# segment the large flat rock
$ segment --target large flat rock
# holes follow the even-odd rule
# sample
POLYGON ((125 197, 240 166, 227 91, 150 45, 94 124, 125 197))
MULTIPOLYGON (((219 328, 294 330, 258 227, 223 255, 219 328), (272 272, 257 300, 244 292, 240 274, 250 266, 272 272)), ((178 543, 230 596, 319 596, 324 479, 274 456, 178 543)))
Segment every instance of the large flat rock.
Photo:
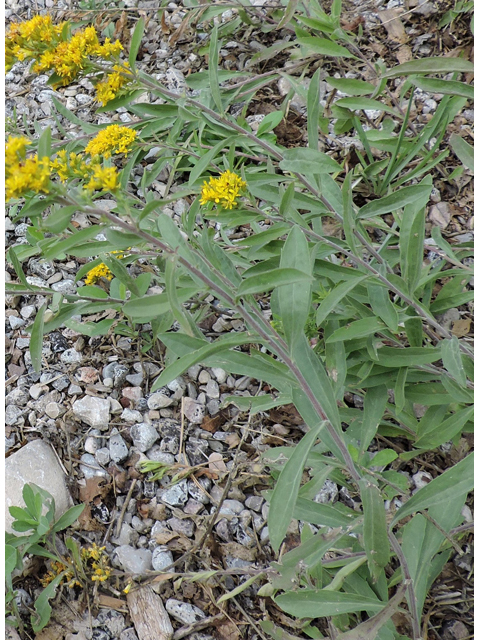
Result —
MULTIPOLYGON (((42 440, 34 440, 16 452, 5 461, 5 527, 7 532, 14 532, 11 526, 13 519, 8 510, 10 506, 25 506, 22 495, 24 485, 31 482, 46 490, 54 497, 56 509, 55 513, 57 520, 73 503, 67 487, 65 475, 51 447, 42 440)), ((21 533, 17 535, 25 535, 21 533)))

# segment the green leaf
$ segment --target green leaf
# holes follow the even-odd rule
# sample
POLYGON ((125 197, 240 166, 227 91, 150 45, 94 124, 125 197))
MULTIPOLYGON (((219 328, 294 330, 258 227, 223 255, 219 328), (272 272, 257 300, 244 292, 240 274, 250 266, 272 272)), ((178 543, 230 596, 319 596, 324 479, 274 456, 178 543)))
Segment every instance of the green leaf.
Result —
POLYGON ((140 298, 140 294, 135 281, 128 271, 123 263, 119 259, 109 255, 103 255, 102 260, 119 281, 127 287, 127 289, 140 298))
POLYGON ((358 516, 355 512, 349 513, 345 513, 336 506, 316 503, 312 500, 308 500, 304 498, 298 497, 293 512, 293 518, 314 524, 331 527, 335 527, 350 526, 358 516))
POLYGON ((320 110, 320 67, 314 74, 309 84, 307 96, 307 121, 308 143, 308 147, 314 150, 318 150, 318 133, 320 110))
MULTIPOLYGON (((217 605, 230 599, 240 594, 258 579, 263 577, 264 575, 263 573, 259 573, 252 576, 246 580, 230 592, 226 593, 220 597, 217 601, 217 605)), ((216 572, 212 572, 212 575, 215 575, 216 572)))
POLYGON ((383 322, 382 322, 373 316, 354 321, 345 326, 338 329, 331 335, 327 338, 326 342, 330 343, 338 341, 343 341, 362 338, 362 337, 366 337, 380 331, 384 331, 386 328, 383 322))
POLYGON ((218 28, 216 24, 210 34, 209 57, 208 63, 209 83, 209 89, 220 114, 224 114, 224 108, 222 102, 220 91, 218 75, 219 46, 218 39, 218 28))
POLYGON ((203 337, 187 310, 181 305, 177 298, 176 277, 178 274, 178 255, 168 255, 166 259, 165 272, 165 285, 171 311, 182 329, 184 333, 192 336, 203 337))
POLYGON ((27 281, 20 262, 13 247, 11 247, 8 251, 7 255, 7 259, 11 262, 15 270, 17 276, 24 287, 30 290, 31 286, 27 281))
POLYGON ((129 56, 128 60, 130 68, 135 71, 136 64, 136 60, 140 47, 144 31, 145 26, 145 22, 144 18, 137 19, 135 28, 131 39, 130 46, 129 56))
MULTIPOLYGON (((319 400, 328 419, 337 431, 340 429, 340 417, 332 383, 325 370, 324 366, 319 357, 312 349, 304 334, 295 344, 292 352, 292 356, 301 373, 306 381, 314 397, 319 400)), ((321 418, 319 415, 317 419, 321 418)))
POLYGON ((395 385, 394 393, 395 405, 396 409, 398 412, 402 411, 405 405, 405 386, 409 369, 406 367, 401 367, 398 369, 398 373, 395 385))
POLYGON ((329 85, 349 95, 357 96, 372 95, 376 88, 374 85, 367 82, 359 80, 347 78, 342 78, 326 77, 325 80, 329 85))
POLYGON ((279 164, 280 168, 288 172, 295 172, 305 174, 325 174, 340 172, 343 168, 328 155, 315 149, 299 147, 285 150, 283 154, 284 159, 279 164))
POLYGON ((444 365, 447 370, 461 386, 466 387, 466 375, 461 356, 459 339, 455 336, 450 339, 441 340, 441 352, 444 365))
MULTIPOLYGON (((311 303, 311 281, 305 281, 278 287, 278 297, 283 328, 288 345, 292 345, 303 331, 309 314, 311 303)), ((312 274, 312 262, 307 241, 305 235, 298 226, 293 226, 281 251, 280 268, 290 268, 306 274, 312 274)))
POLYGON ((47 306, 46 301, 38 311, 33 324, 31 332, 31 337, 29 347, 33 368, 37 373, 41 371, 42 365, 42 353, 44 329, 44 316, 47 306))
POLYGON ((45 157, 50 158, 51 152, 51 129, 48 125, 43 131, 38 141, 38 145, 37 154, 39 160, 41 160, 45 157))
POLYGON ((282 111, 275 111, 266 115, 259 125, 256 133, 257 137, 261 137, 264 133, 268 133, 277 127, 283 119, 284 115, 282 111))
POLYGON ((336 615, 367 611, 377 612, 382 610, 386 604, 376 599, 355 594, 325 590, 319 590, 303 589, 296 592, 292 591, 276 597, 274 600, 280 608, 296 618, 312 618, 317 619, 321 617, 328 617, 336 615))
POLYGON ((296 42, 301 45, 306 47, 311 53, 324 55, 332 57, 336 57, 357 58, 347 49, 329 40, 312 36, 313 37, 300 37, 296 39, 296 42))
POLYGON ((410 294, 415 292, 420 277, 423 264, 424 243, 425 235, 425 213, 423 204, 420 206, 413 204, 405 207, 400 227, 400 237, 399 241, 400 251, 400 261, 402 276, 408 287, 410 294))
POLYGON ((335 102, 335 106, 346 108, 351 111, 362 110, 369 110, 384 111, 393 115, 397 113, 393 108, 383 103, 383 102, 368 98, 360 97, 351 97, 347 98, 341 98, 335 102))
POLYGON ((70 222, 72 216, 78 209, 77 205, 62 206, 56 205, 53 210, 46 219, 42 221, 42 227, 55 234, 60 233, 65 230, 70 222))
POLYGON ((34 606, 36 611, 36 615, 31 614, 31 621, 32 627, 35 633, 40 632, 48 623, 50 619, 52 610, 51 606, 49 604, 48 600, 54 597, 56 590, 66 573, 66 571, 64 571, 57 575, 42 591, 35 601, 34 606))
POLYGON ((370 218, 379 215, 387 214, 402 208, 409 204, 415 204, 415 213, 428 202, 433 185, 426 185, 420 184, 401 188, 389 195, 368 203, 360 208, 358 214, 358 218, 370 218))
POLYGON ((236 138, 236 136, 232 136, 222 140, 209 150, 198 160, 196 162, 190 173, 188 185, 192 185, 205 171, 209 167, 213 160, 224 147, 228 147, 231 142, 236 138))
POLYGON ((452 134, 450 138, 450 145, 452 149, 457 156, 460 160, 470 171, 474 172, 474 153, 473 146, 467 143, 462 137, 457 134, 452 134))
POLYGON ((345 296, 361 282, 369 276, 361 276, 359 277, 350 279, 338 285, 328 293, 319 306, 316 313, 316 322, 317 326, 321 326, 328 316, 345 296))
POLYGON ((377 350, 378 360, 378 364, 384 367, 389 367, 393 368, 419 365, 432 363, 441 358, 440 349, 431 347, 419 348, 405 348, 401 349, 390 347, 383 347, 377 350))
POLYGON ((454 439, 458 435, 469 420, 473 419, 474 409, 473 405, 462 408, 439 424, 435 422, 431 422, 423 432, 415 443, 415 447, 422 449, 434 449, 447 442, 454 439))
POLYGON ((398 330, 398 315, 395 307, 390 299, 389 292, 387 288, 371 280, 367 281, 367 289, 370 306, 375 314, 380 317, 392 332, 396 333, 398 330))
POLYGON ((452 80, 445 80, 441 79, 420 77, 418 78, 413 77, 408 80, 417 87, 424 91, 443 94, 446 95, 454 95, 464 97, 470 100, 474 100, 474 88, 468 84, 452 80))
MULTIPOLYGON (((138 320, 148 321, 164 314, 170 311, 170 301, 166 292, 161 294, 145 296, 128 301, 123 305, 122 310, 127 316, 134 318, 138 320)), ((188 287, 178 289, 177 294, 177 299, 179 303, 185 302, 194 296, 198 291, 198 287, 188 287)))
POLYGON ((354 210, 353 206, 352 185, 353 172, 349 171, 345 177, 342 188, 343 218, 343 228, 345 236, 345 239, 349 247, 355 255, 358 255, 357 241, 354 233, 356 230, 356 223, 354 210))
POLYGON ((72 507, 65 512, 55 523, 52 529, 52 532, 55 533, 63 530, 69 527, 76 521, 83 511, 85 507, 85 504, 80 504, 72 507))
POLYGON ((398 454, 391 449, 383 449, 376 454, 368 464, 368 468, 379 467, 384 467, 386 466, 398 458, 398 454))
POLYGON ((277 287, 302 283, 310 284, 313 280, 312 276, 297 269, 291 268, 281 268, 271 270, 244 280, 241 283, 237 291, 237 298, 250 294, 263 293, 277 287))
POLYGON ((268 516, 268 527, 271 545, 274 551, 278 552, 292 518, 306 461, 309 453, 325 423, 322 422, 308 432, 296 446, 290 458, 285 465, 277 481, 272 496, 268 516))
POLYGON ((255 342, 255 338, 253 334, 244 333, 223 336, 212 343, 207 343, 203 346, 181 357, 170 365, 168 365, 154 383, 151 389, 152 392, 164 386, 176 378, 193 365, 202 362, 209 357, 239 345, 255 342))
POLYGON ((17 553, 17 549, 7 543, 5 546, 5 558, 4 562, 5 572, 6 576, 9 576, 14 570, 16 566, 18 557, 17 553))
POLYGON ((383 416, 388 399, 387 387, 380 385, 368 389, 364 399, 364 405, 363 418, 361 432, 361 439, 360 448, 362 452, 366 451, 377 431, 380 422, 383 416))
POLYGON ((427 485, 423 487, 406 502, 397 512, 391 524, 392 527, 403 518, 417 511, 430 508, 434 506, 444 504, 449 501, 464 495, 473 489, 473 481, 474 463, 473 452, 466 457, 454 466, 448 469, 434 479, 427 485))
POLYGON ((373 482, 366 478, 361 478, 359 482, 364 515, 363 538, 369 569, 375 581, 377 580, 390 558, 390 547, 388 537, 385 506, 382 496, 378 488, 373 482))
POLYGON ((447 74, 453 72, 460 72, 469 73, 474 71, 474 65, 466 59, 458 57, 430 57, 417 60, 413 60, 406 62, 386 71, 381 77, 384 78, 390 78, 402 75, 435 73, 436 74, 447 74))

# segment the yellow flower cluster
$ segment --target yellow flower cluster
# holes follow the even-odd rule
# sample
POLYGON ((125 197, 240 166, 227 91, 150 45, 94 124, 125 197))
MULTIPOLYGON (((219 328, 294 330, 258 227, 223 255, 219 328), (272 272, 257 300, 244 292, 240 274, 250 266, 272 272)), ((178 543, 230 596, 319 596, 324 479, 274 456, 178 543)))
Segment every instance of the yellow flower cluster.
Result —
MULTIPOLYGON (((94 542, 91 547, 82 549, 80 557, 83 571, 88 575, 93 582, 97 581, 104 582, 110 577, 112 570, 110 566, 108 557, 105 553, 105 547, 98 547, 94 542)), ((75 586, 82 586, 71 569, 67 571, 68 566, 59 561, 53 561, 50 566, 50 570, 43 577, 39 579, 43 587, 45 587, 52 582, 55 577, 66 571, 62 580, 68 587, 72 588, 75 586)))
POLYGON ((237 204, 237 199, 242 189, 246 187, 246 182, 239 176, 233 172, 229 171, 225 171, 217 178, 210 177, 209 183, 204 182, 201 193, 201 198, 200 202, 202 205, 211 202, 219 204, 226 209, 233 209, 237 204))
MULTIPOLYGON (((30 20, 22 23, 12 23, 6 35, 6 70, 8 71, 17 60, 34 59, 35 63, 31 69, 36 73, 42 73, 53 69, 59 80, 57 84, 66 86, 82 73, 95 70, 91 62, 91 57, 106 60, 119 57, 123 47, 119 40, 113 42, 107 37, 104 44, 100 45, 94 26, 89 26, 76 32, 72 37, 69 32, 69 23, 65 22, 53 26, 50 16, 36 16, 30 20)), ((129 79, 120 73, 131 73, 127 62, 120 65, 114 65, 112 74, 107 76, 107 82, 98 82, 97 99, 104 105, 115 97, 122 86, 128 83, 129 79)))
POLYGON ((104 582, 110 577, 112 570, 110 566, 108 557, 105 553, 105 547, 99 547, 94 543, 87 549, 82 549, 81 555, 81 559, 87 571, 91 572, 91 581, 97 581, 104 582))
POLYGON ((96 284, 102 277, 110 281, 113 279, 113 274, 110 270, 104 263, 101 263, 89 271, 85 279, 85 284, 87 285, 96 284))
POLYGON ((90 141, 85 148, 85 152, 91 156, 102 156, 106 159, 110 158, 112 154, 126 154, 131 150, 130 147, 138 134, 135 130, 115 124, 113 124, 100 131, 95 138, 90 141))
POLYGON ((91 177, 89 182, 85 185, 85 189, 89 191, 101 190, 114 191, 118 188, 118 173, 115 167, 103 167, 98 165, 94 167, 93 174, 91 177))
MULTIPOLYGON (((39 580, 43 587, 47 587, 57 576, 67 569, 66 565, 59 561, 53 561, 50 566, 50 570, 41 578, 39 580)), ((81 583, 75 578, 73 571, 69 570, 64 576, 61 582, 67 584, 68 587, 72 588, 76 585, 82 587, 81 583)))
POLYGON ((118 95, 122 87, 129 83, 130 79, 127 76, 131 74, 128 64, 124 62, 122 65, 114 65, 113 72, 107 75, 107 79, 96 84, 96 98, 97 102, 104 106, 118 95))
POLYGON ((51 164, 52 171, 55 171, 63 182, 73 178, 79 178, 87 181, 84 186, 85 190, 89 191, 102 190, 113 191, 118 188, 118 173, 115 167, 102 167, 98 156, 93 157, 88 164, 81 155, 73 152, 68 155, 64 149, 58 152, 56 159, 51 164))
POLYGON ((5 40, 6 62, 6 71, 8 71, 17 60, 22 61, 29 58, 36 58, 48 49, 55 48, 61 40, 61 36, 65 23, 61 23, 58 25, 53 25, 50 16, 41 16, 37 15, 29 21, 21 23, 12 23, 6 33, 5 40))
POLYGON ((50 181, 50 173, 49 158, 45 157, 39 160, 37 156, 29 157, 26 156, 26 147, 31 144, 29 140, 22 136, 9 136, 5 149, 5 176, 6 200, 23 196, 30 191, 48 193, 48 189, 50 181))

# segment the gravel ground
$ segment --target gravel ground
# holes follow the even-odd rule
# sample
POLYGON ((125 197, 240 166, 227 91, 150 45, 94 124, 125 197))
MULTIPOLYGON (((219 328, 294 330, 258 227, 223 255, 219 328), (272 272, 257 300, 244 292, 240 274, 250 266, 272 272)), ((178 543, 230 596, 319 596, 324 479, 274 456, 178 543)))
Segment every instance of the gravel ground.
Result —
MULTIPOLYGON (((260 381, 197 365, 158 392, 150 393, 152 382, 161 370, 154 358, 141 355, 137 344, 129 338, 89 338, 64 327, 45 337, 42 373, 33 372, 26 329, 45 300, 41 297, 8 295, 6 315, 6 406, 7 504, 14 504, 26 465, 17 452, 56 470, 50 492, 70 498, 88 503, 78 535, 80 540, 104 545, 114 568, 132 575, 165 569, 196 543, 213 522, 213 532, 206 551, 170 571, 204 570, 209 557, 214 568, 247 570, 265 565, 272 556, 266 522, 268 507, 260 493, 266 486, 258 455, 275 445, 297 441, 304 428, 285 413, 282 420, 260 415, 249 420, 232 405, 222 405, 229 395, 254 396, 264 392, 260 381), (171 486, 168 477, 152 483, 138 469, 143 460, 203 468, 207 472, 200 477, 190 476, 171 486), (51 446, 46 450, 38 450, 38 439, 51 446)), ((47 75, 33 76, 26 65, 18 62, 6 76, 6 116, 25 134, 51 126, 53 136, 60 136, 54 114, 72 139, 84 134, 81 129, 55 113, 53 94, 80 119, 89 123, 132 122, 132 117, 121 107, 116 113, 96 114, 89 80, 54 91, 46 85, 47 75)), ((194 51, 205 35, 187 32, 172 47, 168 39, 186 16, 180 2, 170 2, 163 26, 155 12, 151 12, 139 66, 157 77, 172 91, 185 88, 185 75, 201 70, 204 60, 194 51)), ((96 609, 90 629, 88 614, 71 617, 64 635, 55 636, 66 640, 109 639, 138 640, 127 612, 107 608, 96 609)), ((184 582, 178 589, 164 583, 159 589, 175 628, 189 625, 218 612, 200 588, 184 582)), ((27 282, 62 293, 74 292, 80 284, 73 281, 82 260, 46 262, 33 256, 26 265, 27 282)), ((470 203, 466 197, 463 215, 454 219, 439 193, 437 209, 430 211, 430 224, 439 224, 461 243, 472 239, 470 203)), ((38 10, 50 9, 68 16, 83 3, 47 0, 35 2, 6 0, 6 20, 28 19, 38 10)), ((241 70, 259 47, 259 34, 254 34, 236 43, 234 33, 221 51, 225 68, 241 70)), ((6 218, 6 247, 27 243, 28 224, 6 218)), ((329 480, 314 500, 325 503, 339 500, 350 506, 355 504, 348 493, 329 480)), ((208 328, 212 335, 243 329, 242 323, 217 313, 208 328)), ((366 24, 378 28, 378 8, 393 8, 397 3, 370 5, 361 4, 366 24)), ((428 471, 412 465, 409 477, 412 491, 417 490, 432 478, 428 471)), ((437 102, 428 94, 418 93, 416 105, 420 118, 435 110, 437 102)), ((258 616, 254 584, 242 594, 242 604, 248 615, 258 616)), ((469 317, 471 309, 461 309, 442 319, 446 326, 469 317)), ((431 55, 431 45, 423 33, 414 42, 422 55, 431 55)), ((168 212, 175 220, 189 204, 180 198, 168 212)), ((297 119, 305 115, 305 105, 297 94, 292 103, 297 119)), ((473 119, 473 110, 466 109, 457 125, 469 127, 473 119)), ((461 638, 462 628, 450 633, 451 620, 442 632, 442 638, 461 638)), ((150 9, 159 3, 126 1, 124 6, 150 9)), ((168 182, 161 175, 153 187, 163 196, 168 182)), ((192 635, 199 640, 211 640, 212 627, 192 635)), ((236 11, 230 8, 217 18, 222 23, 232 20, 236 11)), ((334 140, 340 152, 352 142, 347 136, 334 140)), ((274 86, 280 96, 288 93, 284 78, 274 86)), ((23 590, 24 603, 29 604, 36 588, 23 590)), ((288 534, 297 537, 302 524, 294 521, 288 534)), ((464 572, 471 571, 468 553, 461 558, 464 572)), ((217 626, 214 637, 227 638, 227 631, 217 626)), ((227 590, 238 584, 229 575, 224 583, 227 590)), ((428 2, 423 4, 423 16, 436 9, 428 2)), ((89 222, 79 214, 74 218, 81 228, 89 222)), ((6 270, 6 282, 17 280, 14 271, 6 270)), ((251 0, 251 4, 263 11, 264 0, 251 0)), ((77 596, 71 592, 68 606, 73 607, 77 596)), ((324 102, 328 102, 330 89, 324 85, 324 102)), ((252 114, 249 121, 260 121, 265 116, 252 114)), ((258 634, 250 626, 247 636, 253 638, 258 634)), ((472 518, 468 506, 465 511, 466 522, 472 518)), ((335 144, 328 137, 324 143, 331 148, 335 144)))

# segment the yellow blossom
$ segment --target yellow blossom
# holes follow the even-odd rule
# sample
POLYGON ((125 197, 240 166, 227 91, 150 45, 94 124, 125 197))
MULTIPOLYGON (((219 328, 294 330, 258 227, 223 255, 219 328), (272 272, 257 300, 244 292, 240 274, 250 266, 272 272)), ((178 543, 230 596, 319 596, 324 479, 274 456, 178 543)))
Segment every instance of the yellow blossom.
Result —
POLYGON ((85 149, 85 153, 94 156, 102 156, 107 159, 113 154, 118 154, 122 153, 126 154, 130 151, 130 147, 138 134, 135 130, 115 124, 107 127, 98 133, 96 137, 89 142, 85 149))
POLYGON ((239 176, 233 172, 227 170, 217 178, 210 177, 209 183, 204 182, 201 193, 201 198, 200 203, 205 204, 209 202, 213 202, 220 205, 226 209, 233 209, 237 204, 237 198, 244 187, 246 187, 246 182, 239 176))
POLYGON ((96 284, 102 277, 110 281, 113 279, 113 274, 110 270, 104 263, 101 263, 89 271, 85 279, 85 285, 96 284))
POLYGON ((124 75, 125 73, 130 74, 130 71, 127 63, 123 63, 123 65, 114 65, 113 69, 113 73, 107 75, 107 80, 96 83, 96 100, 103 106, 115 98, 123 87, 130 82, 129 78, 124 75))
POLYGON ((48 193, 50 180, 50 162, 48 156, 39 160, 37 156, 26 157, 26 147, 31 144, 29 140, 22 136, 18 137, 10 136, 7 141, 5 149, 5 178, 6 200, 23 196, 30 191, 48 193))
POLYGON ((101 190, 112 191, 116 190, 118 187, 118 174, 115 167, 104 167, 97 165, 94 169, 93 174, 89 182, 85 185, 85 189, 89 191, 101 190))

